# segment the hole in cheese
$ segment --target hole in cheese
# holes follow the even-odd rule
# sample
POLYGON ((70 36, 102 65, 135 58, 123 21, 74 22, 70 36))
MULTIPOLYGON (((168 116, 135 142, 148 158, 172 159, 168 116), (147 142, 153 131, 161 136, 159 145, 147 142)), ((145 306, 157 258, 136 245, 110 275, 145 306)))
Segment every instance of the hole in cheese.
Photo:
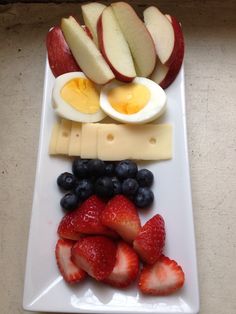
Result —
POLYGON ((112 134, 108 134, 107 136, 107 140, 111 142, 112 141, 114 140, 114 136, 112 134))
POLYGON ((81 136, 77 133, 76 136, 77 137, 81 136))
POLYGON ((156 139, 152 137, 152 139, 151 137, 149 141, 150 143, 151 144, 156 144, 156 139))
POLYGON ((69 136, 68 132, 64 131, 62 134, 63 137, 68 137, 69 136))

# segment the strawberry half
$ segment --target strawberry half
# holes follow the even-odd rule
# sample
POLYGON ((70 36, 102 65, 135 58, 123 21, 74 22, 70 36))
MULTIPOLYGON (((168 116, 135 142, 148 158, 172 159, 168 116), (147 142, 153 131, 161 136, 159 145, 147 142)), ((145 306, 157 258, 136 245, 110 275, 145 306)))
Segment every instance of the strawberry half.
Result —
POLYGON ((162 216, 157 214, 148 221, 145 224, 141 229, 133 244, 135 250, 143 261, 149 264, 152 264, 156 262, 162 253, 164 247, 165 241, 165 224, 162 216))
POLYGON ((74 222, 76 231, 80 233, 97 235, 95 234, 99 234, 104 235, 115 237, 117 237, 117 234, 113 231, 109 229, 101 223, 101 215, 106 205, 100 198, 95 195, 93 195, 83 202, 76 214, 75 220, 74 222))
POLYGON ((79 267, 83 269, 92 277, 98 280, 103 280, 110 275, 115 265, 116 259, 116 252, 117 248, 113 241, 103 236, 93 236, 89 237, 81 238, 73 247, 71 252, 72 256, 72 261, 79 267))
POLYGON ((121 241, 118 245, 117 249, 116 258, 116 263, 114 268, 112 272, 109 276, 109 277, 104 280, 105 283, 107 283, 112 286, 120 288, 124 288, 130 285, 137 277, 139 269, 139 260, 137 255, 133 249, 127 244, 125 242, 121 241))
POLYGON ((75 211, 68 213, 63 217, 58 227, 58 230, 57 230, 59 237, 66 239, 75 240, 75 241, 79 239, 80 237, 80 233, 77 232, 75 223, 74 223, 75 221, 78 209, 75 210, 75 211))
POLYGON ((69 283, 76 283, 81 281, 86 277, 86 273, 80 268, 73 263, 71 259, 71 248, 73 247, 74 243, 74 242, 69 240, 59 239, 56 245, 55 254, 58 267, 65 281, 69 283))
POLYGON ((153 265, 147 265, 142 269, 139 281, 139 288, 142 293, 152 295, 161 296, 168 295, 174 292, 182 287, 184 283, 185 279, 184 273, 181 267, 174 261, 163 255, 162 255, 157 262, 153 265))
POLYGON ((128 242, 132 242, 137 235, 141 227, 140 219, 138 215, 137 211, 133 203, 129 199, 122 195, 117 195, 109 201, 102 213, 101 218, 102 224, 116 231, 124 240, 128 242))

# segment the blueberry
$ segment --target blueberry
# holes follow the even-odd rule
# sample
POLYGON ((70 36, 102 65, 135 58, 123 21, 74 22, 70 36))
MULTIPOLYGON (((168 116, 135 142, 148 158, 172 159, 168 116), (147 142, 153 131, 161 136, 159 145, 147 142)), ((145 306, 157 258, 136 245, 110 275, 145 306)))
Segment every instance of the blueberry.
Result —
POLYGON ((88 162, 88 170, 90 175, 94 177, 99 177, 104 175, 105 173, 105 162, 99 159, 93 159, 88 162))
POLYGON ((134 202, 137 207, 142 208, 149 207, 152 203, 154 199, 154 195, 152 191, 149 188, 145 187, 140 187, 137 192, 134 198, 134 202))
POLYGON ((84 200, 91 196, 94 192, 94 187, 92 181, 88 179, 81 179, 83 180, 79 180, 75 189, 75 193, 78 197, 80 200, 84 200))
POLYGON ((121 161, 117 164, 115 169, 116 175, 117 175, 119 179, 134 178, 136 175, 138 170, 137 168, 137 164, 134 162, 130 160, 125 160, 121 161))
POLYGON ((60 203, 61 207, 67 211, 69 211, 73 210, 78 206, 79 200, 77 195, 73 193, 67 193, 67 195, 66 193, 62 199, 61 199, 60 203))
POLYGON ((150 170, 146 169, 143 169, 139 170, 137 174, 136 179, 137 180, 140 187, 150 187, 152 185, 154 178, 153 174, 150 170))
POLYGON ((73 173, 76 177, 81 179, 86 178, 89 176, 88 165, 89 160, 85 159, 83 159, 77 158, 79 159, 75 159, 72 165, 72 169, 73 173))
POLYGON ((112 180, 113 188, 114 195, 121 194, 122 190, 121 187, 121 183, 117 177, 112 177, 111 180, 112 180))
POLYGON ((112 196, 113 196, 114 192, 112 179, 110 177, 104 176, 105 177, 101 177, 96 181, 95 186, 95 193, 99 196, 103 198, 108 198, 112 196))
POLYGON ((76 178, 71 173, 65 172, 64 171, 57 179, 57 183, 59 187, 67 191, 70 190, 71 190, 75 187, 76 183, 76 178))
POLYGON ((127 178, 129 179, 125 179, 122 184, 122 191, 124 195, 129 196, 134 195, 137 191, 139 187, 138 183, 135 179, 131 178, 127 178))
POLYGON ((108 176, 113 176, 115 173, 115 164, 111 162, 109 162, 105 164, 105 175, 108 176))

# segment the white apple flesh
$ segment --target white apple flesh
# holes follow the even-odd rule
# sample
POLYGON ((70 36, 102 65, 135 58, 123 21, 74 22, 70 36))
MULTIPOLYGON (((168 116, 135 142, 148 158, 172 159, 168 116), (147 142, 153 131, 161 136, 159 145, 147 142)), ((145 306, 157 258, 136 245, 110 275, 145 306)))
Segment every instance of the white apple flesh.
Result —
POLYGON ((128 4, 124 2, 117 2, 111 4, 114 13, 117 19, 124 36, 129 46, 131 53, 133 57, 137 75, 142 77, 146 77, 150 75, 154 69, 156 61, 156 53, 154 43, 150 34, 145 25, 137 15, 133 8, 128 4))
POLYGON ((97 25, 97 29, 98 37, 99 47, 105 59, 110 66, 117 79, 122 81, 129 82, 133 80, 136 75, 136 73, 131 53, 128 45, 121 30, 111 7, 107 7, 103 12, 100 17, 97 25))
POLYGON ((81 69, 88 78, 97 84, 101 84, 102 85, 107 83, 113 79, 114 75, 110 68, 103 57, 101 53, 96 46, 91 38, 85 33, 83 29, 71 15, 69 18, 63 18, 61 24, 61 28, 67 43, 70 48, 72 53, 78 64, 81 69))
POLYGON ((169 67, 161 63, 158 59, 157 64, 150 78, 158 84, 164 89, 168 87, 174 81, 178 74, 181 68, 184 56, 184 38, 182 30, 180 24, 175 17, 171 16, 170 17, 175 33, 175 35, 177 39, 178 46, 175 59, 169 67))
POLYGON ((97 27, 97 23, 100 16, 103 11, 106 7, 106 6, 100 3, 96 2, 92 2, 92 3, 85 4, 81 6, 82 13, 85 25, 87 26, 92 34, 93 39, 96 45, 97 46, 98 46, 97 27))
POLYGON ((169 65, 173 62, 176 56, 176 52, 177 46, 174 30, 172 24, 165 15, 160 12, 158 8, 151 6, 144 10, 143 14, 144 18, 145 24, 152 36, 153 40, 155 44, 156 52, 162 64, 169 65))

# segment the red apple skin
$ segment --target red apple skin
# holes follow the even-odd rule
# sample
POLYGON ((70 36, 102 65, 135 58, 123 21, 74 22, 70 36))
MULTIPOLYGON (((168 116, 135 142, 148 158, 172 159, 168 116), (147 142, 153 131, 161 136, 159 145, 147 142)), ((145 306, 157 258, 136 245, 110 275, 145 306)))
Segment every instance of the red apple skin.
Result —
POLYGON ((81 26, 90 38, 93 40, 93 36, 89 28, 85 25, 81 25, 81 26))
POLYGON ((104 45, 103 36, 103 31, 102 18, 102 14, 101 14, 98 20, 97 24, 97 28, 98 44, 100 50, 104 58, 110 67, 116 78, 118 80, 125 82, 130 82, 135 78, 133 77, 128 77, 123 75, 117 71, 111 63, 106 54, 104 45))
POLYGON ((171 19, 175 34, 176 40, 177 38, 176 42, 178 45, 176 48, 176 54, 175 59, 169 67, 169 71, 168 71, 166 76, 162 82, 161 81, 160 86, 164 89, 165 89, 174 81, 178 74, 181 68, 184 56, 184 38, 181 26, 177 19, 171 15, 171 19))
POLYGON ((57 77, 65 73, 79 71, 81 71, 72 54, 69 47, 66 42, 64 36, 60 27, 56 26, 50 30, 47 35, 46 42, 47 51, 48 55, 48 59, 51 70, 54 76, 57 77))

